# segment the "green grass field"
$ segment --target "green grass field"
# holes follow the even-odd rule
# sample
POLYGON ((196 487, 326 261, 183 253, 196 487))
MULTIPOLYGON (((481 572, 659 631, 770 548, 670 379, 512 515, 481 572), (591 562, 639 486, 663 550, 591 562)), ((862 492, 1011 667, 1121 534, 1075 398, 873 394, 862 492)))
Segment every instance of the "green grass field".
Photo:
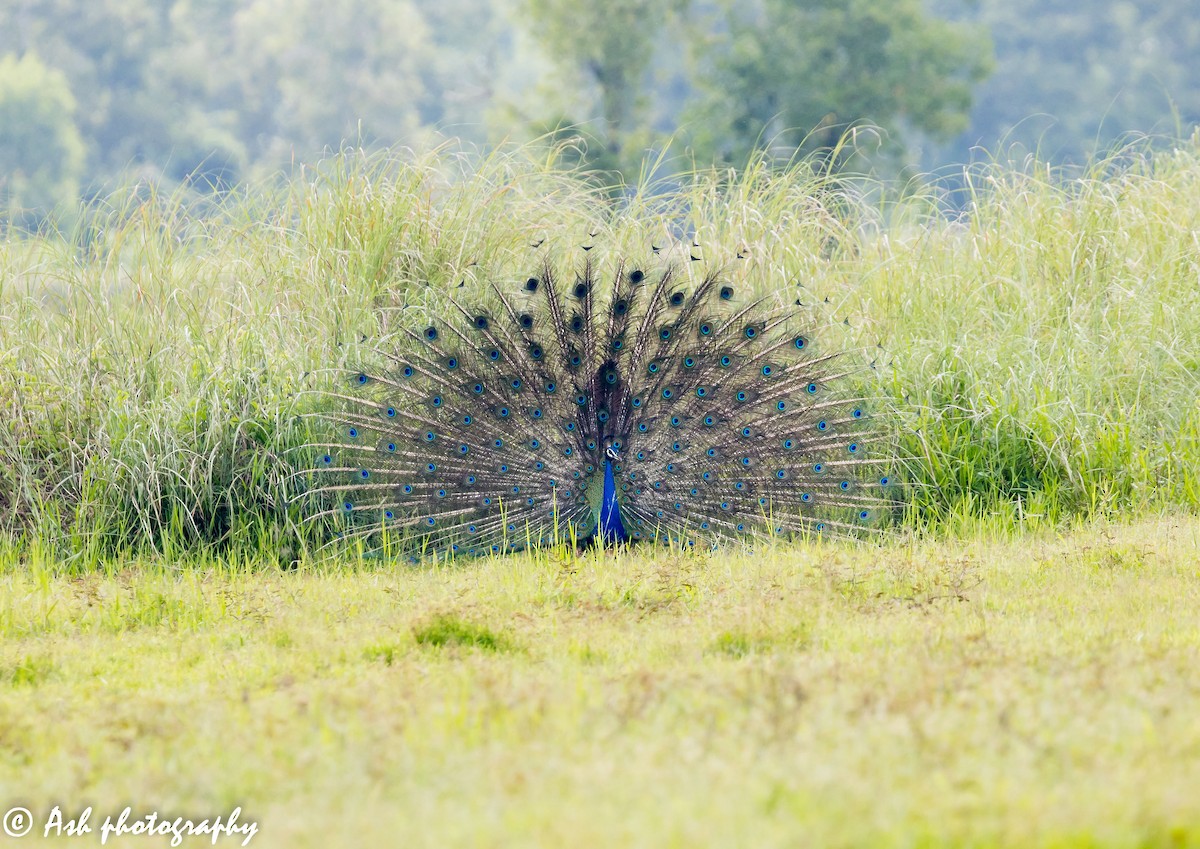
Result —
POLYGON ((920 846, 1109 847, 1200 846, 1200 619, 1200 521, 1166 518, 1013 539, 799 546, 711 555, 601 554, 580 558, 513 556, 442 568, 341 564, 286 573, 252 564, 137 562, 106 572, 67 576, 45 561, 6 562, 0 577, 3 646, 0 662, 0 797, 42 812, 51 804, 216 815, 240 805, 260 829, 251 846, 920 846))
MULTIPOLYGON (((447 149, 409 158, 347 154, 214 200, 130 186, 38 235, 4 231, 0 255, 0 807, 50 808, 213 817, 238 806, 260 826, 251 846, 552 846, 1200 847, 1200 262, 1200 137, 1164 150, 1129 150, 1071 177, 1030 163, 971 169, 964 215, 949 219, 938 188, 823 179, 807 169, 700 174, 686 184, 632 186, 619 202, 534 147, 474 157, 447 149), (330 525, 304 522, 306 449, 331 371, 394 339, 394 306, 433 310, 441 289, 525 276, 536 239, 566 257, 594 232, 598 257, 647 256, 650 245, 694 238, 741 288, 805 301, 818 343, 868 364, 846 389, 868 394, 903 486, 893 525, 873 541, 783 542, 707 553, 551 551, 437 566, 370 560, 328 546, 330 525)), ((170 838, 141 836, 114 845, 167 845, 170 838)))

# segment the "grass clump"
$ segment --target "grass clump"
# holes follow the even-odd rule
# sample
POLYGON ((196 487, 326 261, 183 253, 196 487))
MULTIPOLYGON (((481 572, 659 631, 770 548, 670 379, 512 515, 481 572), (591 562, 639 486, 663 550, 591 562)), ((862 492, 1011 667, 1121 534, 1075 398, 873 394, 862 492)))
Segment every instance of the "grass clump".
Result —
POLYGON ((452 614, 439 614, 428 621, 413 627, 413 637, 418 645, 440 648, 445 647, 457 647, 474 648, 489 652, 501 652, 512 651, 514 647, 508 638, 484 626, 464 620, 452 614))
POLYGON ((36 686, 52 679, 57 672, 57 667, 50 658, 40 655, 25 655, 15 659, 11 664, 6 664, 0 668, 0 680, 5 682, 14 687, 27 686, 36 686))
POLYGON ((738 659, 753 655, 766 654, 777 651, 802 651, 812 643, 813 637, 810 626, 804 625, 792 625, 780 631, 749 630, 739 629, 725 631, 719 634, 713 642, 710 650, 712 653, 738 659))
POLYGON ((377 643, 364 648, 362 654, 363 658, 368 661, 381 663, 385 666, 392 666, 398 655, 403 652, 397 645, 390 643, 377 643))

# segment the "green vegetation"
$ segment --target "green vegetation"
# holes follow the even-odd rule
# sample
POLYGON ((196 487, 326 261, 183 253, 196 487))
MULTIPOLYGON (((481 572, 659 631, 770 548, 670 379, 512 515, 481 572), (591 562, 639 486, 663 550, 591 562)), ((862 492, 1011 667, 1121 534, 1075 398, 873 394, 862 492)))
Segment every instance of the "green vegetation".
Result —
POLYGON ((293 562, 330 537, 325 525, 301 525, 303 479, 292 474, 313 462, 300 448, 321 434, 305 413, 318 409, 332 368, 359 362, 397 330, 391 306, 420 311, 439 290, 489 279, 522 279, 533 259, 532 240, 567 258, 594 232, 597 257, 651 257, 648 247, 694 231, 707 263, 686 263, 689 274, 720 266, 733 280, 809 304, 816 341, 829 349, 862 348, 859 388, 871 397, 898 453, 896 473, 908 482, 901 525, 943 533, 981 523, 1058 526, 1074 517, 1112 517, 1200 505, 1200 365, 1193 340, 1200 338, 1197 233, 1200 228, 1200 139, 1167 154, 1126 154, 1068 181, 1038 165, 1021 172, 991 166, 971 173, 970 219, 946 222, 935 195, 911 194, 885 204, 867 201, 888 186, 820 177, 805 162, 782 174, 757 167, 738 177, 702 172, 683 190, 658 191, 651 185, 622 201, 520 148, 474 163, 445 151, 407 160, 347 154, 302 173, 278 191, 250 189, 227 195, 219 207, 135 188, 115 196, 64 233, 0 242, 0 458, 0 524, 22 544, 45 546, 85 568, 114 553, 148 549, 170 555, 202 547, 293 562))
POLYGON ((0 215, 18 222, 25 220, 27 210, 50 210, 63 205, 75 206, 83 164, 84 146, 73 119, 76 105, 65 77, 61 72, 47 67, 32 53, 18 60, 11 56, 0 58, 0 211, 0 215))
POLYGON ((987 75, 988 44, 981 31, 928 16, 920 0, 904 0, 882 4, 869 0, 767 0, 760 4, 731 4, 727 23, 729 39, 708 44, 696 61, 707 69, 698 83, 702 94, 688 117, 702 159, 741 164, 760 146, 784 158, 814 152, 859 153, 838 145, 846 130, 868 123, 880 136, 878 148, 901 155, 916 138, 946 139, 965 129, 973 85, 987 75))
POLYGON ((329 384, 328 368, 354 362, 393 330, 387 307, 421 307, 427 293, 465 281, 521 276, 534 256, 527 243, 549 237, 551 250, 568 256, 593 231, 602 255, 645 256, 679 227, 711 247, 707 261, 765 291, 785 287, 812 307, 817 340, 832 349, 859 345, 878 366, 861 378, 899 442, 898 469, 909 479, 907 523, 936 528, 982 519, 1056 524, 1073 515, 1116 515, 1168 506, 1194 508, 1200 500, 1200 413, 1195 338, 1200 338, 1195 232, 1200 226, 1200 154, 1194 142, 1172 153, 1101 163, 1085 178, 1064 181, 1039 166, 1022 173, 992 167, 973 173, 970 220, 945 222, 932 195, 872 207, 858 185, 821 179, 803 164, 783 174, 755 168, 739 178, 704 173, 682 191, 638 193, 622 204, 522 150, 492 156, 474 167, 443 152, 405 161, 347 154, 293 180, 282 191, 228 195, 219 209, 141 191, 125 192, 63 234, 0 243, 0 406, 11 425, 0 433, 0 520, 11 533, 28 533, 87 561, 97 553, 149 546, 164 553, 209 543, 294 560, 313 537, 295 525, 300 513, 286 503, 300 489, 290 473, 308 462, 297 450, 315 434, 302 414, 320 402, 305 391, 329 384), (745 248, 748 260, 733 260, 731 246, 745 248))
POLYGON ((1194 672, 1200 662, 1200 521, 1182 517, 1114 527, 1102 524, 1015 541, 981 538, 922 543, 792 545, 715 555, 592 552, 583 558, 518 555, 447 567, 408 568, 352 561, 285 574, 258 560, 134 561, 80 577, 46 556, 0 560, 0 796, 38 812, 93 804, 97 818, 125 807, 214 816, 238 806, 260 826, 254 846, 663 846, 1004 847, 1200 847, 1195 788, 1200 780, 1200 693, 1194 672), (486 635, 502 635, 520 650, 494 650, 486 635))
POLYGON ((525 0, 529 30, 563 75, 537 92, 552 109, 538 126, 549 130, 566 123, 592 141, 584 157, 593 167, 631 176, 638 173, 644 150, 664 145, 671 127, 698 162, 744 163, 760 150, 782 160, 823 151, 829 167, 841 169, 852 154, 883 148, 894 158, 918 138, 948 139, 965 127, 972 86, 986 74, 988 45, 982 30, 928 16, 917 2, 890 3, 775 0, 757 4, 688 2, 684 0, 626 0, 591 6, 570 0, 525 0), (883 144, 851 148, 838 144, 847 130, 866 124, 884 135, 883 144), (657 92, 653 79, 675 99, 657 92))
POLYGON ((1172 137, 1190 132, 1200 121, 1200 21, 1192 0, 1099 0, 1085 5, 1065 0, 982 0, 966 5, 956 0, 933 3, 934 10, 984 29, 992 38, 996 60, 991 75, 975 88, 968 129, 951 144, 933 147, 922 160, 927 168, 969 160, 976 145, 993 150, 1011 147, 1014 160, 1031 151, 1052 162, 1082 164, 1128 142, 1129 135, 1150 133, 1172 137))
POLYGON ((456 646, 481 649, 487 651, 501 651, 510 650, 509 641, 503 636, 492 631, 487 628, 464 621, 452 615, 441 614, 413 629, 413 638, 418 645, 435 647, 456 646))
POLYGON ((719 161, 739 166, 764 149, 783 162, 819 149, 839 152, 828 164, 884 174, 939 170, 978 156, 976 149, 1035 151, 1047 162, 1080 164, 1136 131, 1186 136, 1200 119, 1197 80, 1200 32, 1190 0, 1099 0, 1087 5, 1037 0, 906 0, 883 4, 858 0, 618 0, 602 4, 560 0, 347 0, 333 8, 316 0, 95 0, 0 3, 0 61, 39 62, 50 76, 18 112, 52 115, 33 124, 5 118, 4 132, 20 128, 46 143, 32 148, 0 143, 0 193, 19 171, 29 176, 65 150, 65 165, 53 165, 50 193, 23 190, 23 210, 44 217, 64 195, 102 198, 131 175, 170 194, 181 184, 204 194, 300 167, 349 145, 373 151, 401 146, 422 151, 444 137, 487 148, 548 134, 559 140, 574 139, 579 160, 635 184, 647 151, 671 150, 679 159, 658 163, 661 174, 719 161), (848 127, 860 128, 853 146, 838 146, 848 127))

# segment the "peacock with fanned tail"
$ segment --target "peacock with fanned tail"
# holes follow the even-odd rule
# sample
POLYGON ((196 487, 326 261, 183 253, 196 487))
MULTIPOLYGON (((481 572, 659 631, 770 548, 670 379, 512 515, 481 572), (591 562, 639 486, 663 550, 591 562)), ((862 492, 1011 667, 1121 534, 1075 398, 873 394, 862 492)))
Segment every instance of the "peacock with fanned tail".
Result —
POLYGON ((688 545, 764 531, 771 534, 843 533, 876 527, 875 515, 885 504, 887 456, 868 456, 877 432, 862 400, 838 394, 852 369, 838 352, 815 352, 797 307, 781 307, 774 297, 746 299, 716 272, 691 285, 669 264, 650 270, 620 262, 604 277, 590 254, 561 281, 559 268, 546 259, 529 278, 511 284, 488 283, 478 303, 466 303, 458 288, 438 317, 402 331, 399 347, 378 351, 382 366, 350 373, 344 388, 331 392, 339 408, 324 415, 336 437, 319 445, 317 493, 327 499, 322 515, 341 515, 346 537, 417 539, 440 555, 500 552, 557 542, 613 544, 646 540, 688 545))

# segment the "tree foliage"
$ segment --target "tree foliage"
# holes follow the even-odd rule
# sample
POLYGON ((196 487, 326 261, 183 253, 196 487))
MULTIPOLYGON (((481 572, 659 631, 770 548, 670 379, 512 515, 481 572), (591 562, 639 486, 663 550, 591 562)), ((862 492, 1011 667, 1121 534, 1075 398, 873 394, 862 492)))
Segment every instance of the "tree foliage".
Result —
POLYGON ((962 161, 970 156, 972 146, 1018 145, 1054 162, 1082 162, 1133 132, 1186 136, 1200 120, 1200 22, 1194 0, 1094 0, 1084 5, 1067 0, 981 0, 965 19, 988 27, 996 44, 996 72, 978 88, 969 127, 954 143, 937 151, 941 160, 962 161))
POLYGON ((84 146, 73 118, 76 104, 65 75, 47 66, 34 54, 27 54, 19 59, 11 55, 0 59, 0 207, 16 217, 31 213, 46 212, 61 204, 73 202, 77 198, 84 157, 84 146))
POLYGON ((575 0, 526 0, 524 14, 528 27, 558 71, 557 85, 575 94, 572 99, 554 98, 559 114, 540 120, 539 128, 560 136, 564 124, 590 124, 583 137, 592 139, 591 163, 612 169, 627 164, 629 140, 645 131, 654 98, 651 73, 666 35, 663 31, 668 22, 679 24, 679 16, 687 6, 686 0, 612 0, 602 3, 580 3, 575 0))
MULTIPOLYGON (((972 144, 994 147, 1001 137, 1037 148, 1050 160, 1079 159, 1131 129, 1187 134, 1200 116, 1200 27, 1191 0, 1097 0, 1085 7, 1062 0, 608 0, 349 0, 336 4, 297 0, 23 0, 0 4, 0 56, 36 56, 56 78, 41 89, 62 131, 38 156, 62 149, 62 180, 41 194, 44 199, 83 185, 96 187, 131 171, 140 179, 218 188, 315 158, 344 144, 421 146, 438 131, 480 144, 545 133, 555 140, 584 136, 579 162, 604 173, 632 177, 649 151, 689 148, 700 167, 712 160, 743 165, 757 148, 779 159, 833 146, 846 128, 871 124, 883 129, 885 168, 919 161, 926 168, 967 158, 972 144), (995 76, 979 83, 989 64, 988 32, 997 45, 995 76), (62 99, 63 88, 76 104, 73 114, 62 99)), ((7 163, 0 175, 8 195, 32 171, 7 163)), ((14 139, 0 152, 14 162, 19 144, 14 139)), ((1 128, 15 137, 16 118, 1 128)))
POLYGON ((765 146, 782 157, 834 146, 847 127, 866 122, 887 130, 890 150, 899 151, 915 133, 944 139, 965 128, 972 87, 987 70, 986 38, 979 31, 926 14, 922 0, 902 0, 884 5, 870 0, 729 0, 721 7, 699 0, 619 0, 604 4, 580 4, 571 0, 525 0, 529 27, 574 89, 592 93, 574 108, 591 109, 609 155, 624 153, 630 139, 645 139, 657 118, 669 114, 671 131, 683 120, 682 136, 703 160, 715 158, 743 165, 754 150, 765 146))
POLYGON ((180 32, 215 31, 224 37, 219 41, 190 42, 189 62, 179 66, 179 85, 197 85, 209 108, 234 119, 229 129, 254 158, 285 159, 298 152, 305 156, 328 145, 336 149, 344 140, 372 144, 410 137, 418 127, 417 108, 423 91, 418 69, 426 57, 424 22, 410 3, 387 0, 348 0, 333 5, 310 0, 253 0, 229 10, 226 27, 214 27, 212 4, 187 0, 175 6, 173 18, 180 32))
POLYGON ((898 152, 914 132, 944 139, 965 128, 972 88, 987 72, 987 46, 982 34, 927 14, 921 0, 898 0, 885 4, 870 0, 765 0, 760 4, 732 3, 726 8, 726 35, 712 42, 700 57, 699 96, 688 117, 698 151, 707 156, 735 163, 745 162, 752 149, 763 147, 782 156, 834 148, 847 129, 866 123, 884 131, 887 148, 898 152))
POLYGON ((417 7, 407 0, 351 0, 333 5, 308 0, 139 0, 41 0, 36 4, 0 4, 0 52, 34 50, 66 75, 80 100, 79 125, 89 152, 88 171, 106 176, 132 169, 154 179, 188 179, 223 185, 239 178, 248 167, 274 168, 295 158, 308 159, 346 142, 370 145, 413 141, 430 101, 424 70, 433 64, 430 34, 417 7))

